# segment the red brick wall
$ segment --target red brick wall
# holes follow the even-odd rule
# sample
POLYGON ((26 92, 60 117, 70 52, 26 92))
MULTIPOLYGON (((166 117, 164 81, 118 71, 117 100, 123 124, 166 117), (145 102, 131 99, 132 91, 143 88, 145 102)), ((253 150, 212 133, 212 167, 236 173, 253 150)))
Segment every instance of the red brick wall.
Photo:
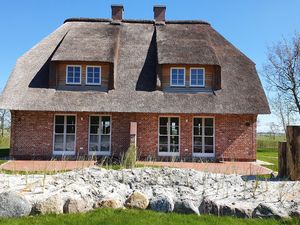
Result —
MULTIPOLYGON (((158 143, 158 120, 159 116, 180 116, 180 157, 188 159, 192 159, 192 135, 193 117, 202 115, 190 114, 168 114, 132 113, 104 113, 112 115, 112 154, 119 157, 129 147, 130 139, 130 122, 137 122, 138 127, 137 134, 138 156, 142 158, 157 159, 158 143)), ((55 112, 34 112, 12 111, 12 130, 11 155, 17 158, 51 158, 53 146, 53 125, 55 112)), ((256 156, 256 115, 213 115, 215 118, 215 146, 216 158, 220 160, 255 160, 256 156)), ((88 154, 89 115, 96 113, 72 113, 77 115, 76 138, 76 156, 83 156, 88 154)))

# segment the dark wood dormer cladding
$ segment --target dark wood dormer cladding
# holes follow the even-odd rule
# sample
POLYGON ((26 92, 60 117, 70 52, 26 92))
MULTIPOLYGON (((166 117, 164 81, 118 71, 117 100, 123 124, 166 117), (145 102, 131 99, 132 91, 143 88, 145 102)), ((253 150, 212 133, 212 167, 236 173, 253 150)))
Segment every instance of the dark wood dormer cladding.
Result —
POLYGON ((91 62, 69 61, 52 61, 50 67, 50 72, 49 87, 54 88, 58 90, 77 91, 95 91, 106 92, 109 90, 113 89, 113 67, 112 63, 98 62, 91 62), (80 84, 67 84, 66 81, 67 70, 67 66, 81 66, 81 80, 80 84), (96 85, 87 84, 87 66, 92 66, 101 67, 101 74, 100 72, 101 79, 101 83, 96 85))
POLYGON ((158 75, 161 82, 161 90, 166 92, 187 93, 193 93, 206 92, 210 93, 216 90, 221 89, 221 71, 220 66, 212 65, 197 65, 175 64, 165 64, 159 66, 159 73, 158 75), (182 86, 173 86, 171 83, 171 72, 172 68, 184 68, 185 72, 185 84, 182 86), (192 86, 190 80, 190 75, 191 77, 190 70, 192 68, 203 68, 205 72, 204 73, 204 86, 192 86))

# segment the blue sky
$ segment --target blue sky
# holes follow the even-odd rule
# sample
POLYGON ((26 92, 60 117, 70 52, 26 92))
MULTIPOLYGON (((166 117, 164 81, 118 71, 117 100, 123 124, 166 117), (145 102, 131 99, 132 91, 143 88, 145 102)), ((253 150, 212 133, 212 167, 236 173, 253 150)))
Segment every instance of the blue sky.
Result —
MULTIPOLYGON (((206 1, 198 0, 184 0, 186 1, 172 0, 164 1, 160 0, 152 1, 130 0, 126 1, 82 0, 28 0, 24 1, 20 0, 11 0, 7 1, 1 1, 0 12, 1 33, 0 38, 0 90, 3 89, 10 73, 17 59, 21 55, 62 24, 65 19, 71 17, 91 17, 110 18, 111 14, 110 4, 123 4, 125 8, 125 18, 134 18, 153 19, 153 5, 162 4, 167 6, 167 10, 166 15, 167 19, 199 19, 207 21, 226 38, 249 57, 256 63, 258 72, 260 72, 263 64, 266 60, 266 55, 267 47, 280 40, 283 36, 288 37, 292 35, 296 31, 300 31, 300 21, 299 17, 300 1, 296 0, 213 0, 206 1)), ((273 116, 261 116, 259 130, 268 130, 267 126, 269 122, 277 119, 273 116)))

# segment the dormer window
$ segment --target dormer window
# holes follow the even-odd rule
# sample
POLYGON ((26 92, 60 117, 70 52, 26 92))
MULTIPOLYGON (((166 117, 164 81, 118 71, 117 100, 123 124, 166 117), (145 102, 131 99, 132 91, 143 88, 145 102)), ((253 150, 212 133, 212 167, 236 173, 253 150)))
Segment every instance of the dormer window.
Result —
POLYGON ((190 71, 190 86, 193 87, 204 87, 205 85, 205 69, 203 68, 191 68, 190 71))
POLYGON ((66 84, 81 84, 81 66, 75 65, 68 65, 66 69, 66 84))
POLYGON ((185 86, 185 68, 176 67, 172 67, 174 68, 171 68, 170 80, 171 86, 185 86))
POLYGON ((101 85, 101 67, 99 66, 87 66, 86 69, 86 84, 91 85, 101 85))

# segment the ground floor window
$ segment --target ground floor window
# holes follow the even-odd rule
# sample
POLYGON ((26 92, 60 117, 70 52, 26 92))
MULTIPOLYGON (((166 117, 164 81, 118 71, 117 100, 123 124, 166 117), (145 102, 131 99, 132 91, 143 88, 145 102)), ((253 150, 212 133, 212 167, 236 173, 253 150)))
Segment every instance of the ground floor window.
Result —
POLYGON ((106 155, 110 154, 111 144, 111 120, 110 116, 90 116, 89 140, 89 153, 92 154, 106 155))
POLYGON ((214 155, 214 118, 194 118, 193 121, 193 153, 196 157, 197 155, 201 156, 209 156, 213 157, 214 155))
POLYGON ((160 117, 159 120, 159 154, 162 155, 179 155, 179 141, 180 135, 179 118, 177 117, 160 117))
POLYGON ((75 143, 76 123, 76 117, 73 115, 56 115, 55 117, 54 138, 54 153, 59 154, 74 154, 75 150, 75 143))

